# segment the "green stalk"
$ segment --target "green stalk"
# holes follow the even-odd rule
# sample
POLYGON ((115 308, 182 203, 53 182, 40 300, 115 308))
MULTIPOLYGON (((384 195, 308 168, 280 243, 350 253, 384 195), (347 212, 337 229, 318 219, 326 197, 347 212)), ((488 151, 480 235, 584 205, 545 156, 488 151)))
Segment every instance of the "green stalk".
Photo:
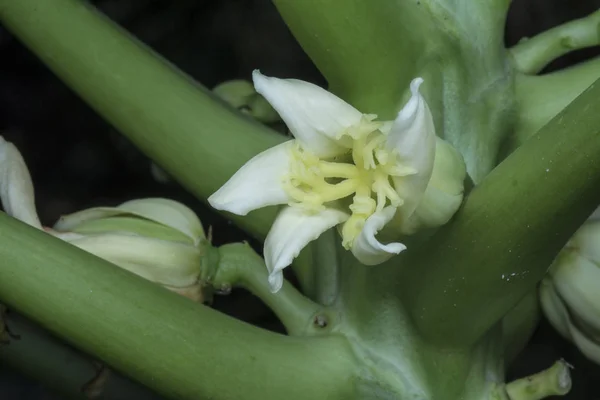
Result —
POLYGON ((562 110, 595 81, 600 78, 600 56, 593 59, 553 73, 537 76, 519 74, 516 78, 515 87, 515 93, 518 106, 518 116, 513 135, 508 146, 508 150, 512 151, 540 129, 562 110))
MULTIPOLYGON (((93 359, 62 343, 52 336, 21 316, 13 313, 9 317, 7 321, 14 333, 21 337, 17 340, 12 340, 9 345, 0 345, 0 364, 13 368, 41 382, 44 386, 69 399, 78 399, 83 400, 87 398, 82 392, 82 388, 97 375, 97 367, 93 359)), ((112 372, 101 389, 102 399, 107 400, 160 400, 159 396, 151 392, 145 387, 138 385, 116 373, 112 372)))
POLYGON ((542 70, 547 64, 563 55, 578 49, 600 45, 600 10, 597 11, 583 18, 571 21, 541 33, 532 38, 523 40, 521 42, 510 49, 515 67, 519 71, 526 74, 535 74, 542 70))
POLYGON ((286 280, 278 293, 271 293, 268 283, 268 273, 263 259, 253 251, 249 245, 241 243, 234 243, 222 246, 218 249, 220 257, 216 274, 210 283, 217 289, 225 290, 235 287, 244 287, 261 299, 278 317, 290 335, 300 335, 312 332, 319 327, 314 324, 314 319, 322 307, 308 299, 286 280))
POLYGON ((251 326, 181 297, 98 258, 17 221, 0 213, 0 300, 84 351, 104 361, 112 367, 170 398, 195 400, 202 398, 229 400, 244 398, 278 399, 285 398, 302 400, 309 398, 347 399, 354 388, 348 384, 354 371, 353 360, 346 340, 340 336, 299 338, 280 335, 251 326))
POLYGON ((600 80, 595 83, 549 123, 507 158, 478 186, 470 194, 463 207, 451 222, 422 247, 405 253, 399 279, 404 300, 409 304, 416 324, 427 337, 438 342, 467 344, 474 343, 528 293, 532 291, 544 275, 552 260, 570 237, 600 203, 600 92, 600 80))
MULTIPOLYGON (((205 199, 217 189, 245 162, 257 153, 282 141, 284 138, 243 116, 215 98, 203 88, 92 8, 85 2, 78 0, 0 0, 0 21, 38 56, 59 77, 105 118, 200 199, 205 199)), ((270 227, 275 210, 271 208, 237 219, 240 225, 258 237, 264 236, 270 227)))

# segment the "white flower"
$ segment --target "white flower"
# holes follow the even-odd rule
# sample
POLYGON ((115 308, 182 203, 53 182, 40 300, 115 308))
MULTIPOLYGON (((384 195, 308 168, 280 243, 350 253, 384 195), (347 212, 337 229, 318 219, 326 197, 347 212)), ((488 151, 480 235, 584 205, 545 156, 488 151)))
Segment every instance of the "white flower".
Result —
POLYGON ((282 272, 308 243, 336 225, 341 225, 342 245, 352 252, 359 261, 367 265, 379 264, 405 249, 402 243, 381 244, 375 236, 392 218, 408 220, 417 208, 425 192, 432 173, 436 149, 436 138, 432 115, 424 99, 418 91, 423 79, 415 78, 410 85, 411 97, 393 122, 375 122, 376 115, 364 114, 331 93, 315 85, 300 80, 269 78, 256 71, 252 75, 256 91, 268 100, 296 138, 262 152, 249 161, 222 187, 207 200, 215 208, 241 215, 266 206, 288 204, 278 216, 265 241, 264 253, 272 291, 279 291, 283 281, 282 272))

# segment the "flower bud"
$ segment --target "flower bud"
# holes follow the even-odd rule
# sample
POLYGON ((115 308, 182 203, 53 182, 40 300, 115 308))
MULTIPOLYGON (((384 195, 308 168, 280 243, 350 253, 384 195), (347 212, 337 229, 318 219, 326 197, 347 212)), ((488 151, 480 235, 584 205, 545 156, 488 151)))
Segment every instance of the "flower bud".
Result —
POLYGON ((252 83, 245 80, 230 80, 222 83, 213 88, 213 92, 219 97, 233 107, 259 121, 266 123, 272 123, 280 120, 279 114, 274 109, 261 95, 256 92, 252 83))
POLYGON ((559 333, 572 342, 591 360, 600 364, 600 221, 588 221, 580 228, 557 257, 550 268, 549 273, 542 283, 540 289, 540 298, 543 311, 548 319, 559 333))
POLYGON ((172 200, 157 198, 132 200, 115 207, 100 207, 87 209, 62 217, 49 232, 78 247, 140 276, 196 301, 202 301, 200 281, 201 264, 206 242, 204 231, 198 218, 189 208, 172 200))

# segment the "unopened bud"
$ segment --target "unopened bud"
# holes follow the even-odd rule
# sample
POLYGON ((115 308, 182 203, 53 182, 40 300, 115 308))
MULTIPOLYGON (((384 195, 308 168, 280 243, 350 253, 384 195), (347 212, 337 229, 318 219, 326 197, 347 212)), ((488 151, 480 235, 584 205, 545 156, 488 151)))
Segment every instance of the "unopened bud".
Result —
POLYGON ((559 333, 576 345, 584 355, 600 365, 600 221, 589 220, 580 228, 557 257, 550 268, 549 273, 540 286, 540 298, 543 310, 546 316, 559 333))
POLYGON ((180 203, 171 200, 159 198, 150 198, 130 201, 115 207, 102 207, 87 209, 62 217, 49 232, 82 249, 182 295, 198 301, 202 300, 200 282, 201 262, 207 243, 202 225, 194 212, 180 203))
POLYGON ((273 108, 261 95, 256 92, 252 83, 245 80, 233 80, 224 82, 216 86, 213 91, 216 95, 233 107, 259 121, 265 123, 272 123, 281 120, 278 114, 273 108))

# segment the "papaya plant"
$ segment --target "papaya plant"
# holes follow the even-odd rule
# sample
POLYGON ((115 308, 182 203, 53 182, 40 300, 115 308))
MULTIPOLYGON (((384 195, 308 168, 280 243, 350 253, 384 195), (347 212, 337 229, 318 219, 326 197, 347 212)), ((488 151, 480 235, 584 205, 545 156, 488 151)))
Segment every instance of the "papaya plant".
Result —
POLYGON ((159 217, 122 205, 120 209, 88 210, 66 217, 52 229, 37 226, 32 190, 22 172, 27 168, 3 147, 0 184, 6 214, 0 215, 0 301, 111 368, 170 399, 307 399, 533 400, 567 393, 571 386, 568 363, 560 361, 537 374, 507 383, 504 371, 532 333, 538 318, 536 290, 558 253, 600 203, 600 57, 551 74, 538 74, 549 62, 573 50, 599 45, 600 11, 552 29, 507 49, 503 37, 510 0, 272 0, 289 28, 329 84, 326 89, 300 80, 263 75, 258 64, 251 83, 223 86, 214 93, 199 85, 86 3, 78 0, 0 0, 0 21, 81 98, 199 200, 218 210, 264 245, 262 257, 243 242, 213 247, 196 217, 183 210, 159 217), (244 287, 267 304, 286 328, 286 336, 246 324, 186 298, 171 287, 183 267, 194 280, 181 287, 201 286, 224 292, 244 287), (107 233, 116 244, 140 237, 140 246, 127 248, 127 263, 94 239, 107 233), (170 253, 181 247, 190 256, 172 257, 172 276, 147 251, 170 253), (282 118, 294 139, 280 135, 261 123, 282 118), (298 288, 285 278, 294 271, 298 288), (160 281, 147 271, 161 271, 160 281))

